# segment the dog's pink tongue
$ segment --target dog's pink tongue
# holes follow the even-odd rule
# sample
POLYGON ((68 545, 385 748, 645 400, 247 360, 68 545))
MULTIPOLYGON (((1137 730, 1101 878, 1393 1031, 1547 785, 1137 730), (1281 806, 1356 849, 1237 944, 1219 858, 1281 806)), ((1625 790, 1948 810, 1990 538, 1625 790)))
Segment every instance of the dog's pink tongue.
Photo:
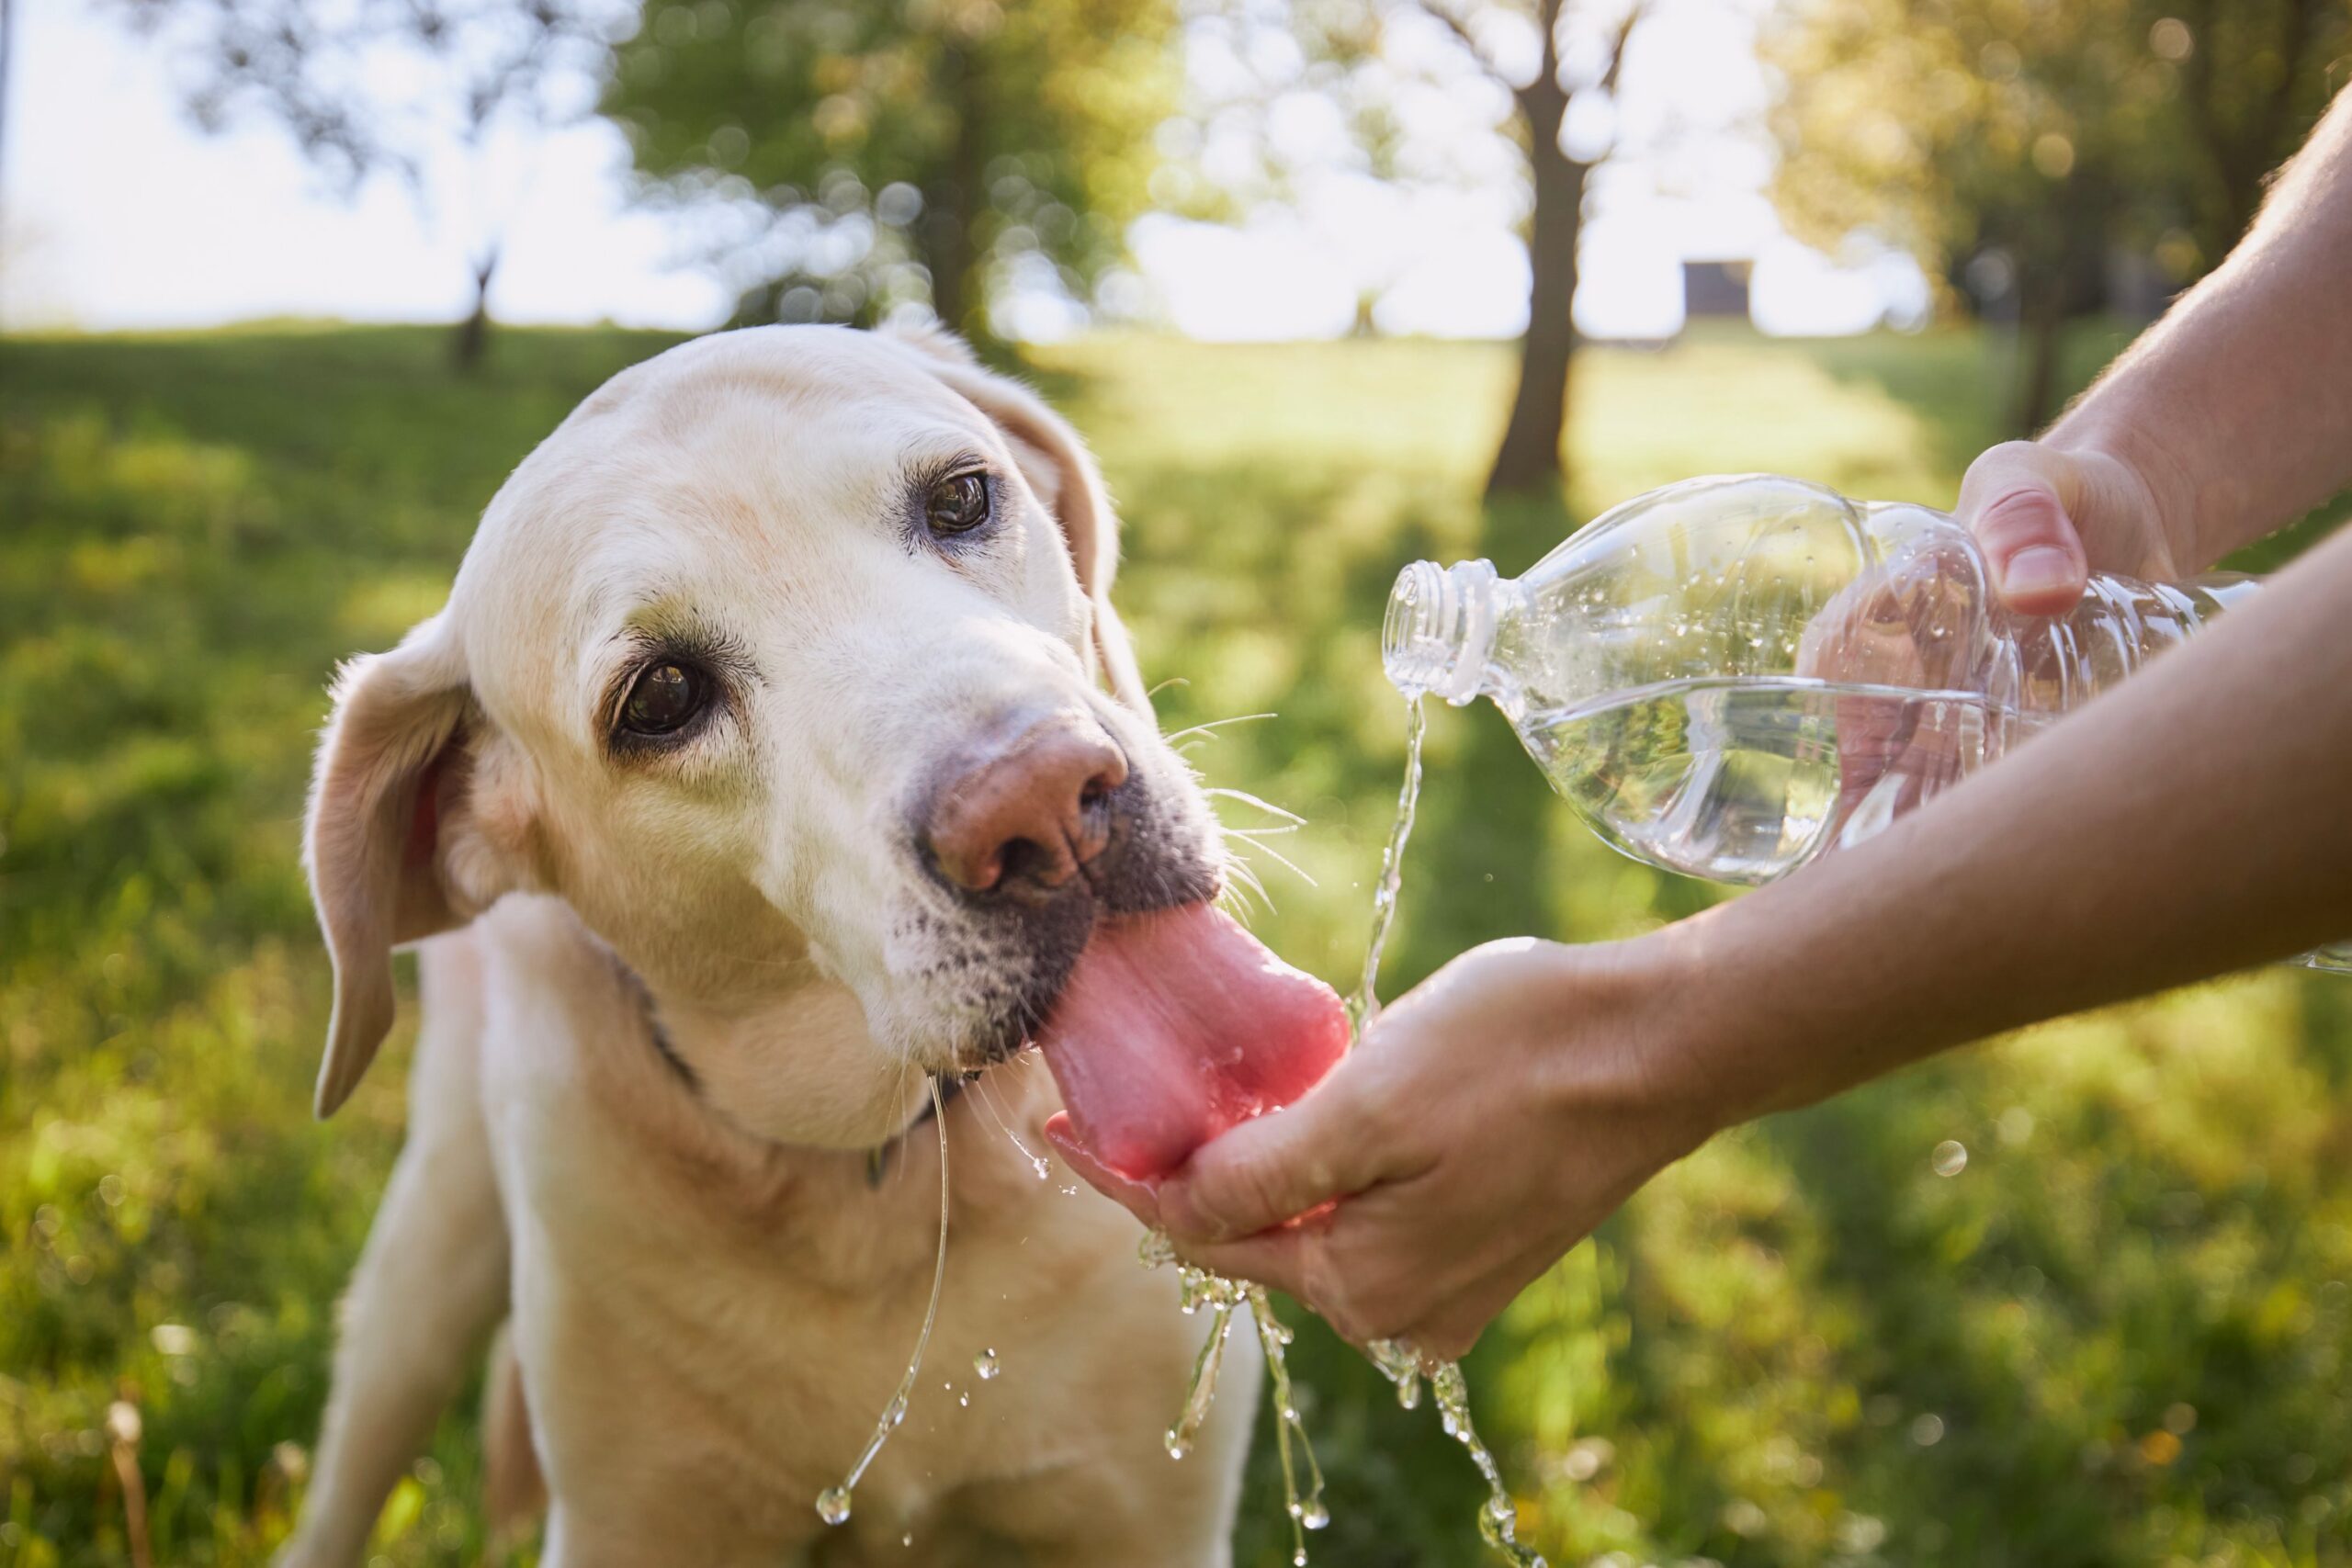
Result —
POLYGON ((1038 1038, 1080 1141, 1098 1161, 1139 1180, 1164 1175, 1182 1164, 1193 1149, 1236 1123, 1291 1102, 1317 1082, 1345 1051, 1348 1034, 1344 1010, 1330 987, 1281 961, 1227 915, 1204 903, 1099 924, 1038 1038))

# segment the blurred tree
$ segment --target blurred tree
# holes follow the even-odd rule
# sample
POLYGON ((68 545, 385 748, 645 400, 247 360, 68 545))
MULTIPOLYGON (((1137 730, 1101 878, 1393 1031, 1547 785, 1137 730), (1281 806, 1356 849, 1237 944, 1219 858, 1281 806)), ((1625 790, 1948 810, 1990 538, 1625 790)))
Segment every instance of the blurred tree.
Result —
MULTIPOLYGON (((509 130, 526 137, 586 115, 605 52, 631 16, 630 0, 110 0, 134 26, 169 50, 188 112, 209 131, 249 117, 277 120, 317 167, 348 196, 378 174, 401 180, 422 202, 424 166, 439 148, 455 145, 481 180, 493 138, 509 130)), ((506 203, 484 197, 469 243, 473 307, 458 327, 452 351, 460 369, 476 365, 488 340, 488 294, 501 257, 506 203)))
POLYGON ((1630 38, 1645 10, 1645 1, 1498 0, 1484 4, 1419 0, 1416 8, 1442 25, 1466 61, 1509 94, 1511 135, 1525 155, 1529 192, 1528 246, 1531 273, 1528 325, 1521 342, 1518 381, 1506 427, 1486 484, 1488 500, 1558 490, 1565 479, 1561 444, 1568 409, 1577 334, 1572 317, 1588 184, 1595 168, 1614 151, 1613 96, 1630 38), (1570 141, 1566 133, 1572 105, 1592 107, 1584 118, 1597 129, 1570 141))
POLYGON ((2169 5, 2143 7, 2154 15, 2146 30, 2152 51, 2182 70, 2180 128, 2192 163, 2191 227, 2203 265, 2216 265, 2250 226, 2271 173, 2299 146, 2345 77, 2344 66, 2352 51, 2352 2, 2338 0, 2173 0, 2169 5))
POLYGON ((1141 210, 1154 159, 1153 130, 1171 107, 1178 81, 1175 9, 1168 0, 649 0, 640 30, 619 50, 604 107, 629 135, 648 191, 716 215, 705 242, 733 277, 746 318, 871 320, 903 303, 927 303, 944 321, 985 336, 987 305, 1009 284, 1082 298, 1121 254, 1125 223, 1141 210))
POLYGON ((1769 48, 1787 84, 1774 119, 1783 155, 1775 197, 1792 230, 1825 247, 1868 231, 1909 248, 1934 276, 1973 276, 1974 291, 2013 300, 2021 344, 2007 420, 2020 434, 2041 428, 2056 412, 2057 350, 2065 321, 2107 303, 2109 262, 2119 252, 2154 256, 2175 284, 2220 260, 2251 220, 2266 176, 2299 142, 2328 96, 2328 67, 2352 42, 2352 4, 2340 0, 2083 0, 2059 6, 2016 0, 1806 0, 1769 48))
MULTIPOLYGON (((1577 338, 1572 314, 1587 196, 1595 171, 1619 149, 1616 90, 1630 37, 1653 7, 1650 0, 1194 0, 1186 29, 1191 78, 1184 116, 1162 129, 1172 159, 1154 183, 1158 205, 1195 218, 1227 219, 1260 204, 1311 206, 1316 183, 1359 177, 1404 190, 1510 187, 1527 241, 1531 273, 1529 311, 1511 408, 1486 483, 1486 497, 1557 501, 1565 476, 1561 449, 1577 338)), ((1375 307, 1412 258, 1410 243, 1346 257, 1359 296, 1356 333, 1370 333, 1375 307)))

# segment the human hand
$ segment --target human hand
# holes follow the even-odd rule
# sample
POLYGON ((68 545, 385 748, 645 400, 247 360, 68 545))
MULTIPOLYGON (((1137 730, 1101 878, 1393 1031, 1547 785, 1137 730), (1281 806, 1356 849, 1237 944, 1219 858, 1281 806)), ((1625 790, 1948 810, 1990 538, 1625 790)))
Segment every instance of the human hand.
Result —
POLYGON ((2120 573, 2151 581, 2174 581, 2206 565, 2194 545, 2192 521, 2139 466, 2098 447, 2061 446, 2047 441, 2012 441, 1987 449, 1971 465, 1962 487, 1957 516, 1973 533, 1989 561, 1996 591, 2009 609, 2023 615, 2061 615, 2075 606, 2092 570, 2120 573))
POLYGON ((1098 1188, 1170 1235, 1181 1255, 1212 1271, 1271 1283, 1305 1302, 1355 1343, 1400 1338, 1428 1357, 1457 1359, 1511 1299, 1658 1170, 1695 1147, 1718 1124, 1666 1067, 1672 1043, 1662 1017, 1684 988, 1660 969, 1656 941, 1575 948, 1525 939, 1487 944, 1462 956, 1379 1015, 1358 1047, 1295 1105, 1235 1127, 1194 1152, 1184 1167, 1156 1183, 1131 1182, 1090 1159, 1059 1121, 1047 1128, 1064 1158, 1098 1188))

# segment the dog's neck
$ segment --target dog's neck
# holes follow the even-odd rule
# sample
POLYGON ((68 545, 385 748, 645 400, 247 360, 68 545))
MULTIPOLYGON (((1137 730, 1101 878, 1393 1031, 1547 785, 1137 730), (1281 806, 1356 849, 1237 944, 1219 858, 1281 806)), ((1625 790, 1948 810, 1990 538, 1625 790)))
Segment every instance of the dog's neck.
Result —
POLYGON ((762 1143, 839 1151, 887 1149, 928 1114, 931 1105, 925 1075, 907 1063, 892 1061, 874 1044, 854 995, 832 982, 812 982, 760 1005, 713 1007, 667 995, 615 955, 629 994, 637 999, 651 1046, 667 1066, 714 1115, 762 1143))

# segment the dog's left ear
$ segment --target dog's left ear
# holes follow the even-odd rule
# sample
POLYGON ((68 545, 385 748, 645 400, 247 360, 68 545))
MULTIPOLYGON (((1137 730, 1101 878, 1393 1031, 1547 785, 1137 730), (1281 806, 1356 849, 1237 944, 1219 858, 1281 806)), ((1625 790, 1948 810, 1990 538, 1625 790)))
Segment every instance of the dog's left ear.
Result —
POLYGON ((504 859, 483 829, 478 796, 482 759, 478 736, 469 733, 473 703, 461 652, 443 616, 416 626, 396 650, 347 663, 336 682, 335 705, 316 761, 306 829, 305 856, 317 912, 334 964, 334 1010, 315 1097, 316 1114, 329 1116, 356 1088, 394 1019, 392 950, 464 924, 503 889, 504 859))
POLYGON ((979 365, 963 341, 940 328, 888 329, 889 334, 925 356, 928 368, 987 415, 1002 432, 1025 479, 1059 522, 1080 582, 1091 604, 1093 646, 1112 692, 1147 716, 1152 712, 1130 640, 1111 603, 1110 592, 1117 564, 1119 525, 1097 466, 1076 431, 1030 389, 979 365))

